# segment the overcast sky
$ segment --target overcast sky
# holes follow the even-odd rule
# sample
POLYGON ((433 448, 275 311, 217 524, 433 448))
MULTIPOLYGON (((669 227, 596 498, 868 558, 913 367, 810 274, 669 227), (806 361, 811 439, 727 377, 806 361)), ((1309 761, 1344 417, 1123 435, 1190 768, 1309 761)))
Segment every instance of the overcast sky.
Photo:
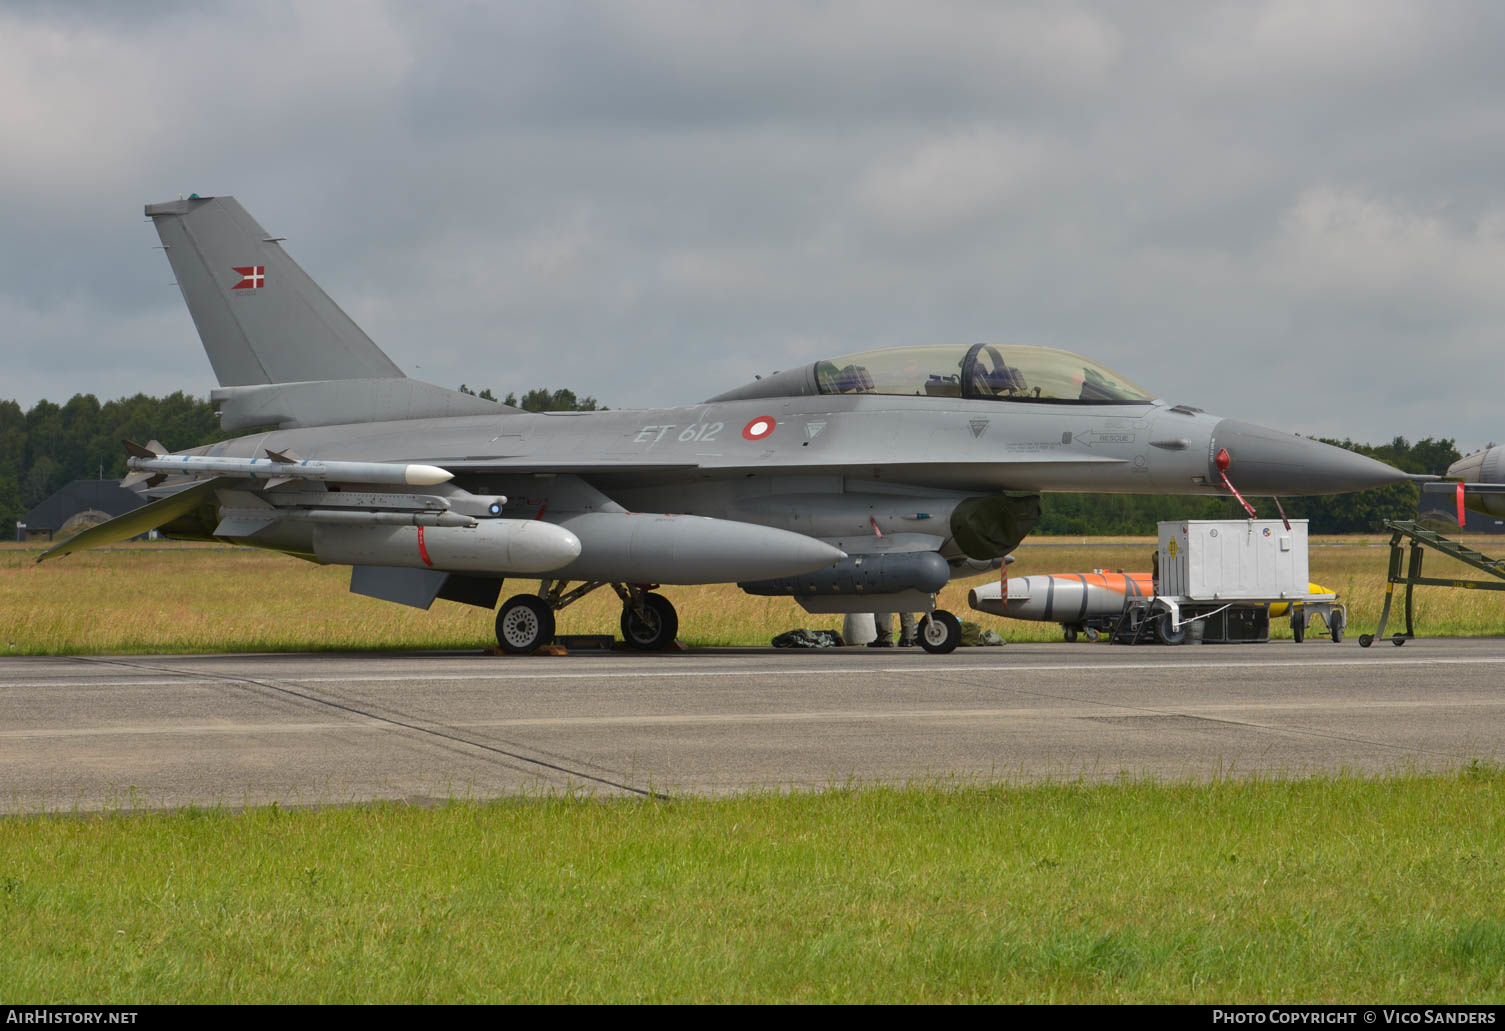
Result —
POLYGON ((1500 405, 1505 277, 1505 5, 1489 2, 1046 3, 852 2, 127 3, 0 2, 0 396, 19 400, 210 390, 215 381, 142 205, 192 193, 234 195, 410 375, 451 387, 569 387, 617 408, 692 403, 773 370, 845 352, 916 343, 1031 342, 1087 353, 1167 399, 1297 432, 1366 440, 1452 436, 1464 452, 1505 437, 1500 405))

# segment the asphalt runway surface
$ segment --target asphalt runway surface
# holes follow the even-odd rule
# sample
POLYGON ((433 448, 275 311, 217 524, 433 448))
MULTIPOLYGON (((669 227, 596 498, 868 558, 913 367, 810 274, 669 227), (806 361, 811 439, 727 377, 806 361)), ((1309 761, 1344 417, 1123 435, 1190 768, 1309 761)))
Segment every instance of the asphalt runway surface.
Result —
POLYGON ((1400 647, 1314 640, 1257 645, 1158 647, 1021 643, 934 656, 915 649, 707 649, 675 654, 581 653, 563 657, 497 657, 465 652, 0 659, 0 813, 211 806, 344 804, 374 799, 441 800, 569 792, 598 795, 720 795, 846 785, 1133 777, 1170 779, 1457 768, 1474 760, 1505 761, 1505 639, 1420 639, 1400 647))

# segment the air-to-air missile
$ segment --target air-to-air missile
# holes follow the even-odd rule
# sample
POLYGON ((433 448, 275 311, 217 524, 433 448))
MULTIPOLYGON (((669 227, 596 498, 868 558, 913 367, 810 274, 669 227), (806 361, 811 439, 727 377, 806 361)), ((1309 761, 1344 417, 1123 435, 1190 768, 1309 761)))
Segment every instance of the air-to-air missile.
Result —
MULTIPOLYGON (((933 611, 935 592, 944 582, 996 566, 1035 526, 1042 491, 1225 495, 1329 494, 1406 480, 1398 470, 1345 450, 1162 400, 1095 360, 1060 350, 1012 343, 911 346, 865 351, 783 369, 696 404, 660 409, 534 414, 408 378, 233 198, 193 197, 147 206, 220 386, 210 393, 225 431, 256 431, 178 455, 137 447, 125 483, 151 499, 145 507, 48 550, 48 558, 154 529, 176 538, 238 541, 327 562, 351 563, 351 591, 424 608, 437 598, 494 608, 506 577, 547 578, 502 603, 496 618, 497 641, 508 651, 531 651, 552 638, 555 612, 607 582, 622 597, 622 632, 634 648, 662 648, 672 642, 678 616, 653 584, 736 582, 753 593, 787 595, 811 612, 933 611)), ((961 637, 956 617, 936 611, 920 638, 927 651, 950 651, 961 637)))
POLYGON ((128 458, 127 465, 132 472, 169 475, 206 476, 220 475, 268 480, 338 481, 373 484, 419 486, 437 485, 453 479, 453 473, 431 465, 376 462, 293 460, 279 461, 272 458, 231 458, 188 455, 128 458))

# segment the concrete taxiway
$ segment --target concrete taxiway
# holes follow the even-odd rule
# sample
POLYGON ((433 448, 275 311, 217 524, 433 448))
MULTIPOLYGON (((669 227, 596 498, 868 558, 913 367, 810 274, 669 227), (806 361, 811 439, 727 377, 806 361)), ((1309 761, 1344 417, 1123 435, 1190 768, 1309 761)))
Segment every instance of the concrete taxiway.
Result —
POLYGON ((0 812, 261 804, 307 805, 391 798, 423 801, 547 792, 717 794, 863 783, 1136 776, 1171 778, 1453 768, 1474 760, 1505 761, 1505 639, 1422 640, 1397 648, 1382 642, 1365 651, 1352 642, 1166 648, 1024 643, 934 656, 915 650, 705 650, 679 654, 596 653, 549 658, 490 657, 472 653, 16 658, 0 661, 0 812))

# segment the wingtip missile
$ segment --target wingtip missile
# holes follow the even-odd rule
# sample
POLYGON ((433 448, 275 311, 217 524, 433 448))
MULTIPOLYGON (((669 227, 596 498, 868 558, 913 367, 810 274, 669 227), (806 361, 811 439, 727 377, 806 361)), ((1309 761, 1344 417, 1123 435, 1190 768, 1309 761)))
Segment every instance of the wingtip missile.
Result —
POLYGON ((422 464, 412 464, 401 467, 405 470, 405 482, 410 485, 421 486, 428 486, 440 484, 453 479, 454 474, 444 469, 435 466, 422 464))
POLYGON ((183 455, 149 457, 131 457, 126 464, 131 471, 170 475, 239 477, 271 481, 310 480, 418 486, 438 485, 454 478, 452 473, 436 466, 420 464, 307 460, 286 461, 183 455))

